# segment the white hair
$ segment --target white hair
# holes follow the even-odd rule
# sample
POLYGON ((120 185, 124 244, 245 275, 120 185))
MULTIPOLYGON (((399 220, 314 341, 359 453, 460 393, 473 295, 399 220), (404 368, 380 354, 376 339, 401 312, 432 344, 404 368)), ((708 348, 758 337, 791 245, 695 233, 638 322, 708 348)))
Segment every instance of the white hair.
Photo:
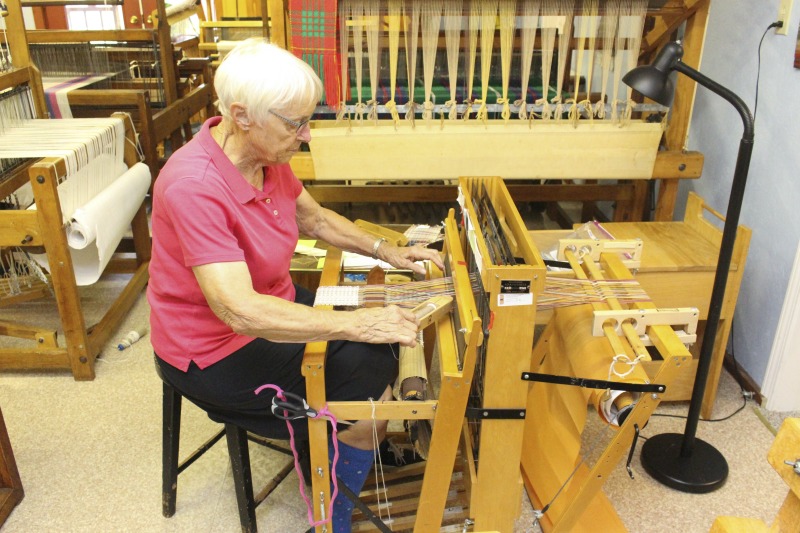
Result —
POLYGON ((319 102, 323 89, 320 79, 309 65, 289 52, 260 38, 252 38, 243 41, 233 48, 225 57, 216 71, 214 78, 214 86, 218 99, 217 106, 222 116, 230 119, 230 107, 235 101, 243 104, 247 110, 248 117, 256 123, 263 124, 270 109, 279 110, 298 108, 309 108, 319 102))

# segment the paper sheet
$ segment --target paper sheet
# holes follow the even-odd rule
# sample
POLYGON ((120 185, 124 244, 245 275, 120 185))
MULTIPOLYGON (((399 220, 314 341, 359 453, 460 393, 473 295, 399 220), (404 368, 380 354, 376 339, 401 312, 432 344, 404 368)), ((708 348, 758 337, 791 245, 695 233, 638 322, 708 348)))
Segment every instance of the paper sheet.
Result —
POLYGON ((294 253, 304 255, 315 257, 324 257, 326 254, 326 250, 321 249, 315 247, 316 241, 312 240, 299 240, 296 246, 294 253))
MULTIPOLYGON (((76 278, 77 285, 83 286, 95 283, 99 278, 129 226, 136 212, 147 194, 151 181, 149 167, 142 163, 137 163, 82 207, 76 210, 67 230, 67 238, 76 278)), ((43 268, 50 270, 46 254, 30 254, 43 268)))

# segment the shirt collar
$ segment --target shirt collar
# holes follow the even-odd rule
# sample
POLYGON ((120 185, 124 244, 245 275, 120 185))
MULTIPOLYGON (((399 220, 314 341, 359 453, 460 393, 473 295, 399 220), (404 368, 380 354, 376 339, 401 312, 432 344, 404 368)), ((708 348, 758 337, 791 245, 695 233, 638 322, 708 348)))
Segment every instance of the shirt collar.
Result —
MULTIPOLYGON (((219 171, 223 181, 228 185, 237 200, 242 204, 255 200, 260 201, 268 197, 265 191, 258 191, 244 178, 210 133, 210 128, 218 125, 223 118, 218 116, 209 119, 204 123, 198 135, 198 140, 211 157, 213 163, 219 171)), ((269 166, 265 170, 265 188, 268 192, 272 188, 269 184, 269 166)))

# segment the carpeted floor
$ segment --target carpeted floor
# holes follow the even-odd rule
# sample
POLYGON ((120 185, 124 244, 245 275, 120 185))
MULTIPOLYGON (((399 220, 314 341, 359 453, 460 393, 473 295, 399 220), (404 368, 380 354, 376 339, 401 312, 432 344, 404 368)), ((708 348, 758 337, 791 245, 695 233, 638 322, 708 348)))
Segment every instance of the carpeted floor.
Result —
MULTIPOLYGON (((124 351, 118 351, 115 342, 107 346, 97 364, 97 378, 91 382, 75 382, 68 374, 4 373, 0 376, 0 401, 26 494, 3 528, 4 532, 206 531, 211 532, 239 531, 239 523, 226 448, 220 444, 179 477, 177 512, 173 518, 163 518, 160 511, 161 431, 161 383, 154 371, 149 336, 124 351)), ((729 461, 730 477, 722 489, 707 495, 687 494, 668 489, 649 478, 634 458, 635 479, 631 480, 620 464, 604 487, 630 532, 707 532, 718 514, 759 518, 770 524, 786 493, 786 487, 765 460, 774 435, 751 404, 728 421, 700 424, 697 436, 715 445, 729 461)), ((293 473, 256 512, 261 532, 299 532, 307 530, 306 512, 298 492, 297 477, 293 473)), ((203 442, 218 426, 189 404, 184 409, 182 441, 184 454, 203 442)), ((287 459, 281 454, 252 446, 254 484, 257 488, 270 479, 272 472, 287 459)), ((722 379, 715 417, 721 417, 736 410, 743 402, 736 382, 726 374, 722 379)), ((147 324, 148 306, 143 295, 120 329, 118 337, 147 324)), ((676 418, 654 417, 642 433, 646 437, 665 432, 682 432, 684 421, 676 418)), ((585 454, 591 461, 610 432, 600 424, 589 424, 585 454)), ((103 299, 102 292, 114 285, 113 278, 83 293, 89 316, 103 299)), ((530 506, 525 497, 522 516, 517 521, 517 532, 537 531, 530 506)), ((32 302, 12 311, 16 318, 46 313, 47 304, 32 302)), ((684 414, 686 404, 672 404, 659 408, 659 414, 684 414)))

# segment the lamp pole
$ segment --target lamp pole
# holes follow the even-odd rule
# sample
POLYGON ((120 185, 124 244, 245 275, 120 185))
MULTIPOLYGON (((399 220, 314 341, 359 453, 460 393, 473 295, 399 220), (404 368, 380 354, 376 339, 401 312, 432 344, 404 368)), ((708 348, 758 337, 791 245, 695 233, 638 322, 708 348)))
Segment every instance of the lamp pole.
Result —
POLYGON ((690 455, 699 417, 713 348, 713 343, 718 328, 739 220, 754 143, 754 120, 746 104, 736 94, 679 61, 675 66, 675 70, 682 73, 730 102, 740 114, 744 125, 744 131, 740 144, 730 194, 711 299, 704 339, 701 350, 697 373, 692 396, 681 455, 690 455))
POLYGON ((657 435, 647 440, 642 448, 641 461, 646 471, 657 480, 668 486, 685 492, 702 493, 714 491, 723 485, 728 476, 728 465, 722 454, 711 445, 695 437, 722 309, 725 293, 754 142, 754 120, 746 104, 736 94, 680 61, 683 51, 678 43, 669 43, 656 60, 657 64, 664 54, 671 54, 673 59, 666 61, 669 69, 681 73, 725 99, 734 106, 742 118, 744 130, 740 144, 733 178, 705 330, 684 433, 680 434, 669 433, 657 435))

